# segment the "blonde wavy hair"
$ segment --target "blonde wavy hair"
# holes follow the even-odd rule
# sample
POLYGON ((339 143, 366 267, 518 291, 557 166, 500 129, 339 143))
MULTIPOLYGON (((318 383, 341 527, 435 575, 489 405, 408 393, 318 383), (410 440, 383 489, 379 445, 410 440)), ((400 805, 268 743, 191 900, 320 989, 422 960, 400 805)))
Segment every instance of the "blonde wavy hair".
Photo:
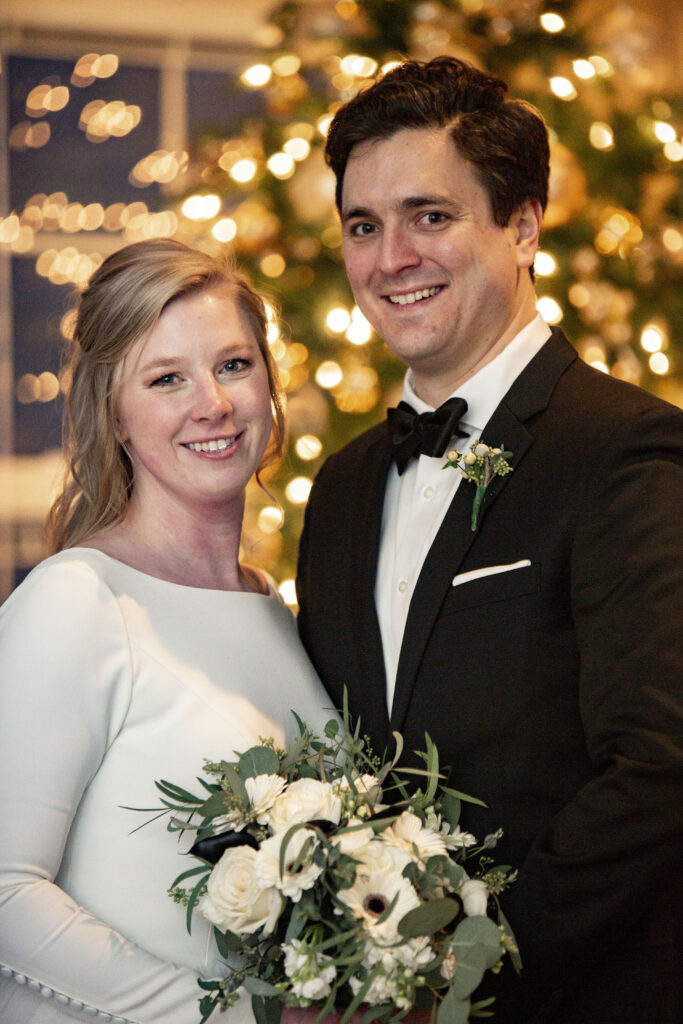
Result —
POLYGON ((94 531, 115 524, 124 517, 133 485, 133 473, 129 458, 117 435, 116 398, 124 358, 132 346, 152 328, 170 302, 189 294, 221 286, 232 294, 254 333, 266 365, 273 412, 273 431, 259 471, 281 455, 284 442, 284 416, 277 372, 267 341, 267 315, 264 301, 228 259, 222 260, 173 240, 157 239, 128 245, 109 256, 93 274, 79 299, 67 377, 70 382, 65 402, 63 447, 67 465, 63 487, 49 512, 46 530, 50 554, 77 544, 94 531))

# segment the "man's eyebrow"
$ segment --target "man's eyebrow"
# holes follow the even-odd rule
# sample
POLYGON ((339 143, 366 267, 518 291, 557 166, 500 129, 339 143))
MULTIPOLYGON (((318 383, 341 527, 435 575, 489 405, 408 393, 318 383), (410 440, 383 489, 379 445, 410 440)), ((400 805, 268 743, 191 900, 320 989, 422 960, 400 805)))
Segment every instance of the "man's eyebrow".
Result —
MULTIPOLYGON (((421 195, 409 196, 399 201, 396 207, 399 211, 406 210, 421 209, 427 207, 447 207, 451 209, 459 209, 459 204, 447 196, 438 194, 431 195, 421 195)), ((346 210, 342 210, 341 217, 342 222, 354 219, 372 219, 375 215, 371 209, 359 205, 346 210)))

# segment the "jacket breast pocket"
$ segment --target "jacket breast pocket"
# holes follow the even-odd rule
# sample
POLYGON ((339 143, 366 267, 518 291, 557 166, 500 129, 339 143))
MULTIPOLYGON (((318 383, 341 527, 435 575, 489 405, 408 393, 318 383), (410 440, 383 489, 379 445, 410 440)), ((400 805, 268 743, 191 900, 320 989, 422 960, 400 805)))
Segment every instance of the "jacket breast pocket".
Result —
POLYGON ((451 585, 441 610, 442 615, 454 614, 464 609, 523 598, 537 592, 540 584, 540 567, 533 563, 510 568, 506 567, 501 571, 492 571, 484 575, 471 577, 466 574, 455 578, 455 585, 451 585))

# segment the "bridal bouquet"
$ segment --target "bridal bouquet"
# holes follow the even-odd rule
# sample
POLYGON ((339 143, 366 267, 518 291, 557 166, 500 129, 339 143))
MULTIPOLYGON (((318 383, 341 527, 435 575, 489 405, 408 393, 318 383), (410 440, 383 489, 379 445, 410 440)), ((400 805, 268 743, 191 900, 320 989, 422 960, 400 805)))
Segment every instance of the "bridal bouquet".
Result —
POLYGON ((333 719, 319 738, 296 715, 300 736, 289 750, 279 750, 268 738, 229 762, 205 763, 204 770, 213 781, 198 780, 206 793, 198 797, 167 781, 156 782, 170 815, 169 831, 195 830, 191 854, 200 862, 176 878, 169 891, 176 901, 186 904, 188 930, 195 912, 212 922, 219 951, 226 961, 226 977, 219 981, 198 981, 206 994, 199 1004, 203 1022, 219 1004, 223 1009, 236 1001, 240 987, 250 992, 257 1024, 277 1024, 282 1006, 315 1006, 321 1020, 337 1006, 345 1006, 342 1024, 360 1007, 366 1022, 398 1020, 412 1007, 438 1006, 437 1024, 464 1024, 493 1000, 472 1005, 471 998, 487 970, 499 971, 504 953, 518 960, 511 932, 497 900, 516 873, 494 863, 489 854, 500 832, 479 843, 458 825, 461 799, 477 801, 441 784, 437 750, 427 736, 423 769, 397 771, 402 742, 396 733, 397 752, 393 760, 379 763, 344 711, 344 725, 333 719))

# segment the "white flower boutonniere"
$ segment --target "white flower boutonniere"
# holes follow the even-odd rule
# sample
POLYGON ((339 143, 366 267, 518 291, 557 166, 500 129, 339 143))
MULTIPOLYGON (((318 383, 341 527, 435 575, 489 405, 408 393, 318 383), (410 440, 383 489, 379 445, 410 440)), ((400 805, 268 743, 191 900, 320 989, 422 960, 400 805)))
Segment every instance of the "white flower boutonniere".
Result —
POLYGON ((479 512, 485 491, 495 476, 503 476, 512 472, 512 468, 506 460, 513 455, 512 451, 507 451, 500 447, 491 447, 476 439, 470 447, 470 451, 464 454, 457 451, 452 451, 448 453, 446 462, 443 468, 459 468, 464 478, 477 486, 473 504, 471 524, 471 530, 476 532, 479 512))

